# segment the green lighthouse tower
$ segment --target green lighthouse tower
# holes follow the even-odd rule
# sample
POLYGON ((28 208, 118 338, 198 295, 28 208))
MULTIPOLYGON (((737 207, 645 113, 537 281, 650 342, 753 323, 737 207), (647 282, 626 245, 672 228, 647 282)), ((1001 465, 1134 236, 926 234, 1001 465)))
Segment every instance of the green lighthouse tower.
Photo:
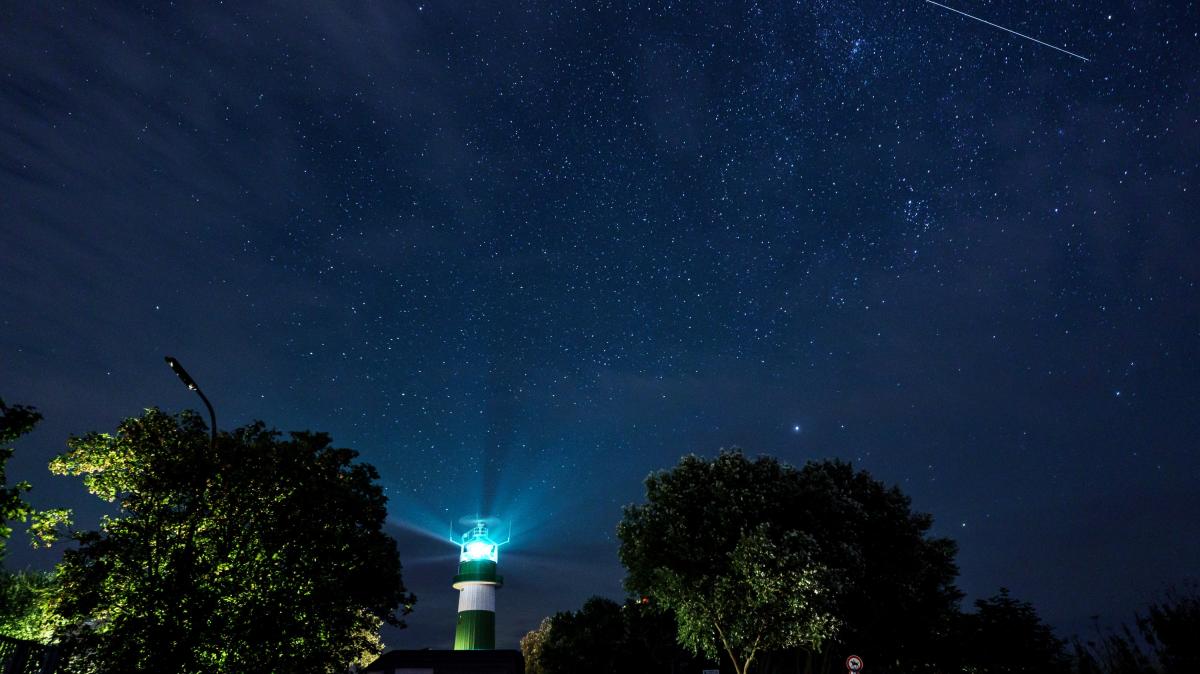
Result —
POLYGON ((490 537, 486 520, 477 520, 472 528, 462 534, 460 541, 453 541, 460 546, 460 560, 457 574, 453 581, 453 587, 459 591, 457 622, 454 645, 454 650, 491 650, 495 648, 495 590, 503 584, 503 578, 496 573, 499 546, 509 541, 498 543, 490 537))

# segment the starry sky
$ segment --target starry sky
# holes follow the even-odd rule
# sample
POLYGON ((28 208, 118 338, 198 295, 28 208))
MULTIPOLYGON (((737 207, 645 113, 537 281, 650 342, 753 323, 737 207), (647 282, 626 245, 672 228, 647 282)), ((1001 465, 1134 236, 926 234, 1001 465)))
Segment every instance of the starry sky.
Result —
MULTIPOLYGON (((1200 413, 1200 209, 1199 19, 1190 2, 967 0, 949 5, 1091 59, 1084 61, 919 0, 664 2, 291 2, 281 3, 4 3, 0 19, 0 397, 41 408, 47 420, 19 444, 9 476, 33 481, 36 506, 75 506, 85 526, 105 511, 74 479, 51 477, 44 467, 70 434, 106 429, 152 405, 175 411, 200 405, 162 363, 176 355, 213 400, 223 429, 260 418, 281 429, 323 429, 379 468, 409 587, 420 597, 408 629, 385 634, 389 647, 449 647, 454 623, 452 522, 465 515, 491 514, 511 521, 513 542, 502 551, 497 641, 507 647, 554 610, 577 609, 588 595, 623 596, 614 527, 649 472, 730 445, 793 462, 836 456, 900 487, 960 545, 961 587, 974 599, 1008 586, 1066 635, 1089 630, 1090 616, 1123 621, 1167 584, 1194 574, 1200 555, 1200 413)), ((56 555, 17 549, 7 563, 47 567, 56 555)))

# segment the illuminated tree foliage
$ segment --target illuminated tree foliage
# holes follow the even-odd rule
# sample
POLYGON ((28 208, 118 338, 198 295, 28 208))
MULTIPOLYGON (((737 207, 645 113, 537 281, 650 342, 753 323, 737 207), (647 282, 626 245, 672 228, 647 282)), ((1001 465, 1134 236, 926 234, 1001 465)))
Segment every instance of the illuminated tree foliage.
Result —
MULTIPOLYGON (((52 575, 35 571, 13 572, 0 568, 0 635, 21 639, 44 641, 50 637, 53 629, 53 619, 47 613, 42 599, 52 583, 52 575)), ((31 488, 27 482, 20 482, 10 487, 7 483, 6 466, 14 451, 10 444, 33 429, 42 417, 35 409, 21 405, 9 406, 0 399, 0 561, 4 559, 8 537, 13 533, 9 522, 27 520, 33 511, 22 495, 31 488)))
POLYGON ((46 643, 52 640, 55 629, 59 622, 49 609, 46 598, 53 589, 54 577, 52 573, 33 571, 23 571, 12 573, 3 570, 0 574, 0 635, 18 639, 46 643))
POLYGON ((382 531, 386 504, 373 466, 354 462, 357 452, 334 447, 325 433, 297 432, 285 439, 259 422, 219 436, 214 446, 203 421, 191 411, 172 416, 151 408, 142 417, 125 420, 114 434, 91 434, 68 441, 69 451, 51 462, 53 473, 81 476, 88 491, 117 505, 119 515, 104 518, 98 531, 73 534, 78 546, 65 552, 51 606, 75 627, 62 635, 77 656, 71 664, 76 671, 117 672, 344 672, 350 664, 379 651, 378 629, 383 622, 399 625, 415 599, 404 588, 395 542, 382 531))
POLYGON ((796 471, 767 458, 752 462, 739 453, 723 453, 712 462, 693 456, 685 457, 675 469, 651 475, 647 480, 647 504, 628 506, 618 530, 621 558, 629 572, 626 581, 629 590, 646 596, 676 613, 679 643, 714 659, 724 652, 738 674, 747 673, 759 652, 801 646, 817 648, 836 631, 837 621, 830 611, 837 582, 825 567, 813 560, 814 542, 793 523, 775 514, 796 471))
POLYGON ((553 618, 545 617, 537 628, 525 634, 521 639, 519 644, 525 664, 525 674, 550 674, 541 663, 541 658, 545 643, 548 640, 553 618))
POLYGON ((911 511, 909 498, 843 462, 811 462, 799 470, 768 457, 751 460, 735 450, 709 460, 689 455, 671 470, 653 474, 646 480, 647 503, 627 507, 618 531, 628 590, 651 597, 677 612, 680 642, 711 654, 717 644, 741 673, 761 655, 799 648, 809 671, 833 671, 851 651, 862 655, 878 673, 939 671, 939 658, 954 625, 961 594, 955 586, 954 542, 927 536, 932 518, 911 511))

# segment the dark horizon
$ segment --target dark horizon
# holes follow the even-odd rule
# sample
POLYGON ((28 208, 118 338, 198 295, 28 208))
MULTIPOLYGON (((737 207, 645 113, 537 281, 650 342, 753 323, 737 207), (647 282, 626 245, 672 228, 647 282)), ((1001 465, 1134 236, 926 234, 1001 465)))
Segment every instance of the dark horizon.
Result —
MULTIPOLYGON (((384 634, 390 648, 448 647, 454 632, 454 550, 443 536, 450 521, 479 512, 514 521, 513 544, 501 553, 497 644, 510 647, 544 615, 579 608, 588 595, 623 596, 614 530, 624 504, 642 500, 642 479, 690 452, 710 456, 728 446, 792 462, 838 457, 903 490, 958 545, 964 604, 1007 587, 1065 635, 1126 621, 1167 586, 1195 576, 1199 550, 1200 320, 1197 155, 1200 139, 1195 22, 1187 7, 999 1, 961 9, 1092 59, 1087 63, 921 2, 819 2, 795 4, 579 5, 562 3, 224 6, 12 5, 0 23, 0 116, 4 135, 0 183, 0 397, 40 408, 46 421, 17 444, 8 477, 33 482, 33 505, 74 507, 91 527, 104 509, 74 481, 45 470, 70 434, 109 430, 146 407, 203 409, 161 360, 176 355, 213 401, 222 430, 260 419, 282 430, 321 429, 380 469, 409 589, 419 596, 408 630, 384 634)), ((29 551, 14 539, 7 565, 49 567, 58 553, 29 551)))

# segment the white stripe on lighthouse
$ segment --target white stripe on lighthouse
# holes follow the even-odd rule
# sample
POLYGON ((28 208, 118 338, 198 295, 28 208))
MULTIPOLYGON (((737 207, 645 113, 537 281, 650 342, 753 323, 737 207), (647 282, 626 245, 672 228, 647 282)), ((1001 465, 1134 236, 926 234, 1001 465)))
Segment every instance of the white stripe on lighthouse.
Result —
POLYGON ((472 583, 464 585, 460 591, 458 606, 458 612, 479 610, 495 612, 495 586, 490 584, 476 584, 472 583))

